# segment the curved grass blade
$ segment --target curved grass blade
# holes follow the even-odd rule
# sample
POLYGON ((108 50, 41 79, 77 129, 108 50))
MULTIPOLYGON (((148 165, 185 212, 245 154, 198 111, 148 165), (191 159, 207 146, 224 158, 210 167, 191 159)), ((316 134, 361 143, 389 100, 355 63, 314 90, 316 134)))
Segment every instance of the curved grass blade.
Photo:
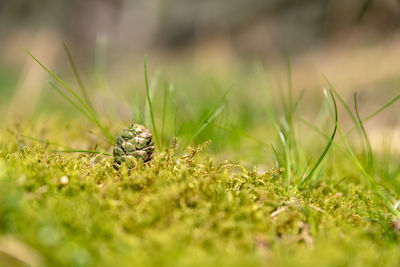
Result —
MULTIPOLYGON (((392 105, 397 101, 400 100, 400 95, 398 95, 369 115, 362 120, 363 125, 364 124, 371 119, 392 105)), ((329 137, 327 135, 312 124, 302 118, 299 118, 299 120, 311 129, 318 133, 319 134, 324 137, 328 140, 329 137)), ((355 126, 346 132, 345 136, 346 137, 353 131, 359 128, 359 123, 356 123, 355 126)), ((341 146, 337 146, 340 147, 341 149, 341 146)))
POLYGON ((63 46, 68 58, 70 64, 73 71, 75 77, 80 88, 84 99, 90 108, 94 111, 96 111, 95 110, 91 102, 85 86, 84 85, 80 76, 77 68, 74 62, 71 54, 65 42, 63 42, 63 46))
POLYGON ((203 120, 202 121, 196 129, 196 130, 184 146, 185 149, 205 128, 208 125, 221 113, 224 108, 224 105, 221 105, 218 109, 213 112, 203 120))
MULTIPOLYGON (((363 119, 362 122, 365 123, 376 116, 377 115, 399 100, 400 100, 400 95, 397 95, 397 96, 390 100, 390 101, 383 105, 375 111, 363 119)), ((359 125, 357 124, 347 132, 345 136, 347 136, 353 131, 356 129, 358 129, 359 125)))
POLYGON ((21 134, 18 134, 20 137, 31 140, 37 142, 44 143, 44 144, 56 146, 64 148, 63 150, 53 150, 53 152, 57 152, 74 153, 83 153, 100 154, 108 156, 112 156, 112 154, 105 152, 97 151, 93 150, 73 149, 71 147, 54 142, 37 138, 36 138, 21 134))
MULTIPOLYGON (((400 213, 393 205, 390 200, 378 186, 375 180, 364 168, 349 145, 345 136, 342 132, 338 126, 337 130, 344 144, 347 151, 344 151, 346 156, 350 159, 350 160, 359 170, 368 181, 374 192, 377 196, 381 198, 381 199, 385 205, 392 213, 394 215, 399 218, 400 214, 400 213)), ((330 88, 333 89, 335 88, 330 88)))
POLYGON ((374 167, 374 161, 371 144, 365 129, 361 118, 359 113, 358 108, 357 94, 355 92, 354 96, 354 100, 355 110, 360 128, 363 135, 367 153, 368 167, 369 171, 372 171, 374 167))
POLYGON ((396 209, 388 198, 384 193, 378 186, 375 180, 364 168, 360 162, 355 155, 353 151, 349 145, 344 135, 338 127, 338 131, 341 137, 346 148, 347 149, 346 154, 354 165, 356 166, 363 175, 367 179, 371 186, 374 192, 379 196, 386 206, 396 217, 400 217, 400 212, 396 209))
MULTIPOLYGON (((340 149, 347 157, 358 169, 362 174, 367 179, 374 191, 382 200, 387 208, 396 216, 400 216, 400 212, 396 209, 395 209, 393 205, 378 186, 377 186, 376 182, 365 170, 357 158, 347 142, 345 135, 341 131, 339 127, 338 127, 337 131, 340 135, 345 145, 345 148, 339 145, 334 142, 332 143, 337 145, 336 147, 340 149)), ((303 119, 300 120, 310 128, 322 136, 328 139, 329 138, 327 135, 317 128, 303 119)), ((400 168, 398 170, 400 173, 400 168)), ((397 175, 393 176, 396 177, 397 175)))
POLYGON ((324 79, 327 83, 329 86, 329 87, 334 93, 338 99, 342 104, 350 116, 356 126, 357 124, 357 120, 350 108, 338 92, 335 90, 333 85, 323 73, 322 75, 324 79))
POLYGON ((88 119, 93 121, 93 120, 88 113, 84 110, 69 97, 60 89, 56 86, 53 82, 49 81, 50 86, 54 89, 62 96, 75 108, 84 115, 88 118, 88 119))
MULTIPOLYGON (((312 177, 314 173, 322 161, 325 157, 331 146, 335 137, 338 126, 338 116, 337 105, 335 97, 331 89, 329 92, 333 102, 334 106, 334 118, 335 126, 331 136, 323 152, 320 156, 316 163, 314 165, 310 172, 300 183, 300 187, 303 187, 312 177)), ((325 95, 328 105, 329 106, 330 106, 329 102, 329 98, 328 94, 324 88, 324 91, 325 95)))
POLYGON ((288 95, 289 100, 288 107, 289 105, 288 116, 288 120, 290 125, 292 124, 293 106, 293 92, 292 79, 291 62, 289 54, 286 51, 286 57, 287 71, 288 95))
POLYGON ((276 168, 278 168, 279 169, 281 165, 281 161, 279 157, 279 155, 277 151, 273 145, 271 143, 271 148, 273 152, 274 156, 275 164, 276 164, 276 168))
POLYGON ((196 128, 195 129, 192 135, 188 140, 184 146, 183 148, 185 148, 190 144, 191 144, 194 139, 203 131, 205 127, 215 119, 223 109, 224 107, 223 101, 227 98, 226 97, 233 87, 233 85, 231 85, 224 93, 219 100, 215 103, 213 107, 200 122, 196 128))
POLYGON ((400 99, 400 95, 398 95, 395 97, 387 103, 382 106, 374 112, 368 116, 362 121, 365 122, 371 119, 384 110, 393 104, 400 99))
POLYGON ((62 80, 57 76, 53 73, 46 67, 37 59, 27 50, 25 48, 25 50, 41 67, 45 70, 55 79, 59 82, 69 91, 73 94, 73 95, 85 109, 92 118, 95 123, 101 130, 105 135, 110 143, 113 144, 114 142, 114 138, 109 132, 106 128, 105 129, 91 109, 82 99, 77 93, 62 80))
POLYGON ((160 141, 158 137, 157 128, 155 122, 153 108, 151 99, 150 94, 150 89, 148 80, 147 63, 147 58, 145 55, 144 62, 144 71, 145 75, 146 93, 148 102, 150 113, 153 129, 154 133, 155 141, 159 150, 161 150, 161 148, 160 141))
POLYGON ((290 149, 291 143, 292 138, 288 138, 286 143, 284 134, 281 130, 279 133, 279 134, 282 140, 282 141, 284 148, 286 164, 286 171, 287 189, 289 190, 291 182, 291 177, 292 165, 290 149))
POLYGON ((166 84, 164 87, 163 102, 163 109, 162 118, 161 133, 161 137, 164 141, 165 135, 165 124, 166 114, 167 102, 168 92, 166 84))

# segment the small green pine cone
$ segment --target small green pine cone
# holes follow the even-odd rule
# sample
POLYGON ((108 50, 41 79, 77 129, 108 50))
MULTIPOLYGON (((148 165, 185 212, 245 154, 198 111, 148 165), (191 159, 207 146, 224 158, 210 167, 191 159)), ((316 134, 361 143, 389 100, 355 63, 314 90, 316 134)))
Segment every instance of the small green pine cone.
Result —
POLYGON ((117 138, 113 148, 114 164, 113 163, 114 168, 118 170, 123 162, 130 162, 134 157, 137 161, 141 159, 144 163, 149 162, 152 158, 154 150, 154 144, 152 141, 152 135, 148 129, 141 125, 137 124, 133 124, 128 128, 123 130, 123 131, 117 138))

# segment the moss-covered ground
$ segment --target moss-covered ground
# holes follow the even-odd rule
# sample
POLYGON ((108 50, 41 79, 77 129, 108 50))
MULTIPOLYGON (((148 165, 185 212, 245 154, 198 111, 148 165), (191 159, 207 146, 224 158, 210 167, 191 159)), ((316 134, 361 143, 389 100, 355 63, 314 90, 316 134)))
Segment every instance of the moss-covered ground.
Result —
POLYGON ((0 266, 307 266, 400 266, 400 156, 396 134, 400 96, 393 85, 370 84, 379 89, 359 97, 343 89, 338 92, 325 76, 323 85, 303 91, 292 88, 290 61, 288 67, 287 86, 273 86, 262 66, 244 66, 223 75, 196 74, 196 69, 180 68, 170 82, 168 73, 145 71, 145 79, 119 88, 117 83, 99 83, 98 76, 88 77, 91 90, 85 91, 78 72, 74 72, 78 84, 70 85, 47 68, 35 58, 52 80, 29 110, 14 99, 30 100, 22 92, 11 97, 12 89, 1 91, 0 111, 6 118, 0 124, 0 266), (118 171, 113 168, 112 147, 116 136, 131 123, 144 124, 153 134, 156 150, 153 160, 147 164, 136 162, 130 170, 125 165, 118 171), (234 77, 238 79, 234 87, 230 86, 234 77), (12 110, 22 111, 20 116, 12 110))
MULTIPOLYGON (((351 165, 339 162, 328 167, 324 173, 318 186, 308 189, 298 190, 294 187, 287 188, 282 182, 283 170, 269 169, 245 168, 229 161, 219 160, 214 162, 207 153, 195 148, 182 153, 175 152, 174 145, 155 155, 154 161, 145 166, 138 165, 129 171, 125 168, 118 172, 112 168, 112 157, 97 155, 73 153, 56 153, 47 145, 22 138, 11 130, 2 130, 0 137, 0 266, 383 266, 400 266, 400 238, 392 225, 393 216, 379 198, 351 165), (349 180, 336 178, 348 176, 349 180)), ((66 130, 49 122, 34 126, 35 130, 23 128, 24 132, 47 134, 66 130)))

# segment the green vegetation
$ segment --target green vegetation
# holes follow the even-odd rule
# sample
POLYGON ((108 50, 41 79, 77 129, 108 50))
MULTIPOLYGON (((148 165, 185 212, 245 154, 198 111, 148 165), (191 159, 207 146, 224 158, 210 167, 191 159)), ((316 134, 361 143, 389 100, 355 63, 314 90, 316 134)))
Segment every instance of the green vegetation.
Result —
POLYGON ((257 65, 252 69, 256 73, 240 75, 243 83, 228 87, 222 80, 180 77, 174 85, 162 75, 150 75, 145 62, 145 85, 130 102, 131 118, 124 121, 99 109, 82 80, 68 48, 64 45, 80 91, 74 89, 34 58, 56 81, 49 84, 77 113, 72 121, 67 107, 60 107, 57 114, 39 113, 31 120, 8 126, 0 133, 0 266, 174 266, 314 266, 374 266, 379 265, 398 266, 400 262, 399 212, 396 204, 400 194, 400 155, 391 151, 389 145, 380 151, 374 151, 365 123, 398 102, 398 95, 375 110, 368 110, 364 117, 358 96, 354 94, 354 111, 326 78, 325 99, 314 105, 303 106, 305 94, 296 92, 292 87, 290 61, 288 61, 287 93, 282 92, 280 105, 272 89, 252 90, 263 87, 263 70, 257 65), (110 154, 114 136, 135 120, 152 128, 158 149, 153 161, 146 165, 136 162, 131 170, 124 164, 118 172, 112 167, 113 159, 110 154), (182 85, 193 88, 190 92, 178 90, 182 85), (349 116, 353 124, 347 125, 344 116, 349 116), (249 91, 239 90, 244 83, 249 91))
MULTIPOLYGON (((321 185, 311 190, 288 190, 281 182, 282 174, 276 170, 248 170, 229 162, 216 163, 203 157, 195 158, 199 149, 192 149, 181 157, 176 156, 173 145, 168 151, 159 154, 149 166, 139 166, 130 172, 126 169, 118 173, 112 168, 112 158, 92 155, 53 154, 45 147, 22 140, 17 140, 13 134, 7 132, 1 140, 0 169, 0 232, 3 239, 0 257, 3 262, 9 262, 11 256, 19 256, 25 246, 29 246, 37 257, 27 258, 33 266, 38 261, 50 266, 116 266, 145 266, 194 265, 198 266, 219 265, 252 266, 260 264, 288 264, 305 265, 321 263, 328 265, 377 265, 383 262, 395 266, 399 264, 400 238, 391 226, 392 215, 379 198, 364 185, 356 183, 358 176, 351 165, 331 166, 326 171, 321 185), (4 254, 9 235, 18 240, 16 250, 4 254), (345 181, 336 179, 345 174, 350 177, 345 181), (70 179, 66 185, 62 180, 63 175, 70 179)), ((35 129, 46 129, 51 132, 59 132, 46 124, 35 129)))

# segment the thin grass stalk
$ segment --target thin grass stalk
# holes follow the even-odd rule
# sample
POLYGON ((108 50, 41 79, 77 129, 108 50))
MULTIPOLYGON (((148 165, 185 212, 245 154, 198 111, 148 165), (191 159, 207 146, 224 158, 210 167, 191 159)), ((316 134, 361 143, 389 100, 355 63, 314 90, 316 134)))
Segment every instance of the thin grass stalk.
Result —
POLYGON ((157 146, 158 150, 161 150, 160 141, 158 137, 157 129, 154 117, 154 115, 152 103, 150 95, 150 89, 148 80, 147 63, 147 57, 145 57, 144 60, 144 69, 145 77, 146 91, 147 97, 150 113, 152 123, 155 139, 157 146))
POLYGON ((75 77, 80 88, 84 99, 90 108, 95 112, 94 106, 93 105, 88 94, 85 86, 84 85, 77 68, 73 59, 70 51, 65 42, 63 42, 63 46, 68 58, 70 64, 73 71, 75 77))
POLYGON ((86 110, 93 119, 96 124, 106 136, 109 142, 112 144, 114 143, 114 138, 109 132, 106 128, 105 129, 94 113, 90 108, 74 90, 66 84, 66 83, 53 73, 46 67, 37 59, 27 50, 25 49, 26 52, 44 69, 55 79, 62 84, 65 88, 71 92, 74 96, 86 110))
POLYGON ((291 124, 292 116, 291 118, 292 113, 293 103, 293 94, 292 81, 292 77, 291 64, 290 57, 288 53, 286 53, 287 72, 288 78, 287 76, 288 90, 289 105, 288 103, 289 108, 288 113, 290 117, 289 116, 289 121, 291 124))
POLYGON ((80 112, 86 117, 90 120, 93 121, 93 119, 88 113, 72 100, 72 99, 62 92, 62 90, 57 87, 53 82, 49 81, 49 85, 54 89, 62 96, 75 108, 80 112))
MULTIPOLYGON (((383 105, 375 111, 363 119, 362 121, 364 124, 368 121, 373 118, 381 112, 383 111, 393 104, 399 100, 400 100, 400 95, 398 95, 385 104, 383 105)), ((359 126, 358 124, 354 124, 356 125, 348 131, 347 132, 345 135, 347 137, 350 133, 359 128, 359 126)))
POLYGON ((374 161, 371 144, 366 131, 363 124, 362 120, 359 113, 358 106, 357 95, 355 92, 354 97, 355 112, 358 120, 359 126, 363 135, 367 153, 367 159, 368 169, 371 173, 373 171, 374 167, 374 161))
POLYGON ((193 132, 193 133, 183 147, 184 148, 185 148, 190 144, 191 144, 194 139, 205 129, 205 127, 215 119, 223 109, 224 107, 223 101, 227 98, 226 97, 233 87, 233 85, 231 85, 224 93, 221 97, 213 106, 210 110, 203 118, 193 132))
POLYGON ((348 153, 347 154, 349 158, 352 162, 367 179, 371 186, 373 190, 381 199, 384 203, 387 208, 397 217, 399 217, 400 216, 400 212, 396 209, 395 209, 393 205, 390 201, 378 186, 375 180, 364 168, 355 155, 353 151, 349 145, 344 135, 340 129, 338 127, 338 131, 344 144, 346 148, 348 153))
POLYGON ((47 145, 50 145, 60 147, 65 149, 61 150, 53 150, 53 152, 57 152, 74 153, 83 153, 100 154, 108 156, 112 156, 112 154, 105 152, 93 150, 73 149, 71 147, 54 142, 37 138, 36 138, 21 134, 17 134, 21 137, 32 141, 43 143, 47 145))
MULTIPOLYGON (((300 182, 299 186, 300 188, 304 186, 312 177, 314 173, 328 152, 332 144, 335 137, 338 126, 338 114, 336 100, 332 92, 332 90, 330 90, 330 95, 332 99, 334 106, 334 118, 335 126, 331 136, 324 150, 313 167, 308 175, 300 182)), ((328 107, 329 105, 329 98, 328 94, 325 89, 324 92, 327 99, 328 107)))
POLYGON ((62 153, 81 153, 98 154, 108 156, 113 156, 112 154, 105 152, 98 151, 94 150, 89 150, 75 149, 72 149, 68 150, 53 150, 53 152, 62 153))
POLYGON ((163 141, 163 145, 166 145, 164 144, 165 136, 165 121, 166 117, 167 99, 167 86, 164 86, 163 104, 162 122, 161 129, 161 137, 163 141))

